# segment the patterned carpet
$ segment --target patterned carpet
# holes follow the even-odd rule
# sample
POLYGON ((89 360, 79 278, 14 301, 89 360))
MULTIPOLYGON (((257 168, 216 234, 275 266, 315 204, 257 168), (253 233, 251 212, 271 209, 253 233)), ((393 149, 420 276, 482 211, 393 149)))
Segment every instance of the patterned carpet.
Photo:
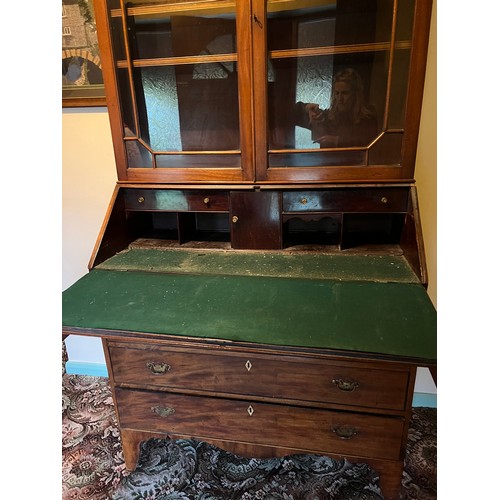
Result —
MULTIPOLYGON (((265 460, 241 459, 207 444, 191 440, 166 441, 162 440, 151 440, 142 444, 138 468, 130 474, 125 469, 112 398, 107 378, 62 374, 62 500, 94 500, 121 499, 178 500, 182 499, 211 500, 231 499, 252 500, 256 499, 275 500, 316 499, 373 500, 382 498, 375 472, 364 464, 353 465, 346 461, 336 461, 323 457, 308 455, 265 460)), ((436 499, 436 410, 429 408, 415 408, 409 434, 409 443, 403 479, 402 500, 416 499, 429 500, 436 499)))

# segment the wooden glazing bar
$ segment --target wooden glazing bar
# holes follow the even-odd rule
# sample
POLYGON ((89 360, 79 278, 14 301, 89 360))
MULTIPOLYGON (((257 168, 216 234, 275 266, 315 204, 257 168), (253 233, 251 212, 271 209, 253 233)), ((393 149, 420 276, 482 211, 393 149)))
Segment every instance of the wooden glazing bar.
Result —
MULTIPOLYGON (((165 66, 172 66, 192 64, 199 64, 215 62, 237 62, 238 58, 236 53, 229 54, 194 56, 183 56, 164 58, 140 59, 136 59, 132 61, 132 67, 138 67, 165 66)), ((122 60, 117 63, 118 68, 124 68, 128 67, 128 61, 122 60)))
MULTIPOLYGON (((178 15, 183 14, 190 15, 211 14, 234 12, 236 5, 235 1, 215 1, 192 2, 184 2, 164 4, 130 7, 125 11, 127 15, 134 16, 144 16, 160 14, 178 15)), ((119 9, 114 9, 110 12, 112 17, 120 17, 121 13, 119 9)))
POLYGON ((172 155, 191 155, 195 156, 204 155, 202 156, 209 155, 236 155, 242 152, 239 150, 216 150, 202 151, 204 150, 198 151, 199 150, 193 151, 189 151, 181 150, 179 151, 155 151, 155 155, 165 155, 163 156, 172 155))
POLYGON ((319 153, 317 154, 328 152, 354 151, 366 151, 369 147, 344 147, 340 148, 319 148, 297 149, 276 149, 268 150, 268 154, 290 154, 313 153, 319 153))
POLYGON ((295 49, 277 50, 269 51, 269 55, 271 59, 276 59, 296 57, 305 57, 353 53, 376 52, 391 50, 392 46, 396 49, 407 49, 411 48, 411 41, 402 41, 393 44, 392 42, 382 42, 361 44, 330 46, 295 49))

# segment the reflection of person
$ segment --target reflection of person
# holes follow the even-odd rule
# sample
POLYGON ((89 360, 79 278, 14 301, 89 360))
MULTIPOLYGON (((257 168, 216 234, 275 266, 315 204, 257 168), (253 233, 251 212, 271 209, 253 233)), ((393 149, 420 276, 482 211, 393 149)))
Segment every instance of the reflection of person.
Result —
POLYGON ((378 130, 376 112, 372 106, 365 104, 363 84, 360 75, 353 69, 345 69, 336 74, 333 83, 330 108, 325 110, 320 109, 318 104, 298 102, 294 111, 295 124, 311 130, 313 142, 319 143, 321 147, 337 147, 366 146, 376 137, 378 130))

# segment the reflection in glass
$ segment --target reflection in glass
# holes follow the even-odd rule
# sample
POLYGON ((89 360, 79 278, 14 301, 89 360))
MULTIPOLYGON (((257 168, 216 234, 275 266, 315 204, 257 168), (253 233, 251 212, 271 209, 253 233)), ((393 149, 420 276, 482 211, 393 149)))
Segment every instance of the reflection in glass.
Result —
POLYGON ((198 16, 178 15, 179 9, 173 3, 165 6, 165 12, 161 14, 150 12, 145 15, 131 15, 126 18, 130 54, 133 61, 133 89, 131 89, 124 61, 119 62, 120 85, 124 96, 128 92, 134 99, 127 99, 123 111, 129 128, 155 152, 238 150, 240 146, 239 135, 239 114, 236 42, 236 27, 234 5, 226 5, 222 14, 219 8, 216 16, 202 14, 198 16))
POLYGON ((368 161, 369 165, 384 164, 390 164, 397 165, 401 163, 402 157, 402 149, 403 133, 401 132, 385 133, 378 142, 369 150, 368 161))
POLYGON ((335 1, 327 0, 311 0, 301 3, 299 11, 298 2, 292 1, 268 0, 267 6, 268 20, 268 50, 278 50, 297 49, 370 43, 390 41, 393 12, 393 0, 339 0, 335 1), (296 36, 301 29, 297 27, 306 22, 312 26, 307 36, 296 36))
POLYGON ((395 50, 392 78, 391 81, 391 93, 389 103, 388 128, 403 128, 404 124, 406 108, 406 100, 410 61, 410 49, 395 50))
POLYGON ((132 101, 132 96, 131 92, 128 72, 124 69, 119 69, 117 72, 117 81, 123 122, 124 124, 124 134, 128 136, 136 136, 137 134, 134 112, 134 107, 132 101))
POLYGON ((297 102, 294 109, 294 123, 299 126, 311 130, 311 140, 323 147, 332 148, 341 147, 366 146, 375 138, 378 132, 377 115, 374 107, 365 101, 364 85, 358 72, 350 67, 338 72, 334 78, 329 106, 326 110, 321 108, 317 102, 297 102))
POLYGON ((401 133, 405 120, 405 99, 408 81, 409 56, 411 47, 413 0, 397 3, 393 0, 311 0, 306 2, 267 0, 268 94, 268 132, 269 166, 350 165, 377 164, 382 150, 390 153, 391 163, 399 163, 401 154, 401 133), (321 148, 359 148, 359 151, 328 152, 324 151, 296 152, 292 150, 312 150, 321 148), (372 154, 363 149, 374 144, 372 154), (380 136, 382 132, 390 135, 386 138, 380 136))
POLYGON ((138 141, 130 141, 126 141, 126 146, 128 165, 129 168, 152 168, 152 157, 149 151, 138 141))
POLYGON ((157 168, 241 168, 241 155, 236 153, 234 154, 212 154, 208 155, 203 153, 198 154, 155 154, 157 168))
POLYGON ((407 41, 411 40, 412 36, 412 29, 414 20, 415 4, 415 0, 407 0, 398 2, 398 6, 396 26, 396 41, 407 41))
POLYGON ((233 150, 239 149, 239 125, 237 67, 235 63, 222 64, 218 63, 199 63, 186 65, 151 67, 141 68, 140 72, 146 110, 145 123, 141 126, 142 138, 146 140, 144 131, 147 124, 150 146, 155 151, 182 151, 233 150))
MULTIPOLYGON (((298 58, 297 66, 296 101, 304 103, 311 102, 317 103, 320 108, 325 109, 329 107, 331 96, 331 76, 333 73, 333 57, 321 57, 322 61, 321 66, 317 66, 317 58, 298 58)), ((295 126, 295 148, 300 149, 314 147, 320 147, 318 142, 311 144, 311 134, 307 127, 295 126)), ((294 124, 297 124, 297 118, 294 118, 294 124)))
POLYGON ((172 67, 151 67, 142 69, 142 76, 149 128, 149 138, 151 148, 156 151, 177 151, 181 150, 181 144, 179 118, 178 101, 175 82, 175 69, 172 67))
POLYGON ((387 85, 387 64, 388 52, 384 51, 377 54, 370 53, 366 54, 332 55, 276 59, 272 60, 274 80, 268 82, 269 138, 269 150, 287 149, 303 149, 353 147, 366 147, 378 136, 382 129, 387 85))
POLYGON ((143 59, 222 54, 231 54, 236 52, 236 29, 235 16, 233 12, 225 17, 208 18, 199 16, 190 16, 184 15, 153 17, 128 17, 128 23, 130 45, 133 59, 143 59))

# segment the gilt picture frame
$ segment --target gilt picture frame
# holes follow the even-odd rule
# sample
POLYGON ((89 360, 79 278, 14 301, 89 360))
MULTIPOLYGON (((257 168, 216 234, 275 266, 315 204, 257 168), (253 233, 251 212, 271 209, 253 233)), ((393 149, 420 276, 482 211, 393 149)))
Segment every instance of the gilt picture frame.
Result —
POLYGON ((62 107, 79 107, 106 106, 106 102, 101 63, 94 12, 93 0, 62 0, 62 107))

